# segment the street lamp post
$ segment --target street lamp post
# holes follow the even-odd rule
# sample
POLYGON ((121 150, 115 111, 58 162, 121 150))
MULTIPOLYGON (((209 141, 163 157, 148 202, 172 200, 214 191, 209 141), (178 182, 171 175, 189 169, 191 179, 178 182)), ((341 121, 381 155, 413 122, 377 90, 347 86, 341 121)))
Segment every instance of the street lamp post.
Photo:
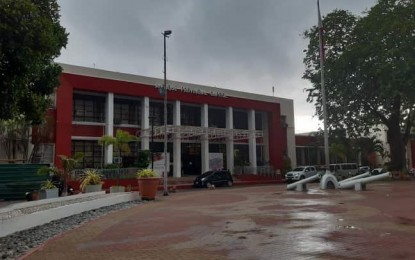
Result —
POLYGON ((169 163, 167 159, 167 137, 168 139, 167 132, 167 87, 166 80, 167 82, 166 73, 166 38, 167 38, 171 35, 172 31, 170 30, 166 30, 161 34, 163 34, 164 42, 164 131, 164 151, 165 169, 163 177, 163 194, 164 196, 168 196, 167 180, 168 176, 168 163, 169 163))
POLYGON ((151 146, 150 144, 151 148, 151 163, 152 171, 154 171, 154 121, 155 117, 154 115, 150 115, 149 118, 151 121, 152 126, 151 131, 151 146))

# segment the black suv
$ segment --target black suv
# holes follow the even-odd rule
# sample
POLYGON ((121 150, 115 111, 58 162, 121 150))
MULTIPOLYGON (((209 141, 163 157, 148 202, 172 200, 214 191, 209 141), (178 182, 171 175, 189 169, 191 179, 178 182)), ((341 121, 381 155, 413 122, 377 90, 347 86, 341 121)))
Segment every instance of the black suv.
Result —
POLYGON ((226 170, 220 170, 218 171, 208 171, 204 173, 197 177, 195 178, 193 186, 196 187, 211 187, 212 185, 217 186, 229 186, 229 187, 233 185, 233 179, 231 174, 230 171, 226 170))

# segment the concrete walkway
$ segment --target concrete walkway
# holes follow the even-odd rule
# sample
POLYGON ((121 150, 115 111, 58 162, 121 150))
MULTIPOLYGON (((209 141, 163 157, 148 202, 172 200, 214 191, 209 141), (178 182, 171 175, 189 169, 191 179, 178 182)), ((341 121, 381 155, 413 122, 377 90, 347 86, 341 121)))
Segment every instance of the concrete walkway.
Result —
POLYGON ((206 189, 196 190, 174 193, 167 197, 160 196, 157 201, 142 204, 135 207, 110 214, 57 237, 28 254, 24 259, 140 259, 144 260, 165 259, 236 259, 241 260, 268 259, 415 259, 415 181, 389 181, 369 185, 367 191, 357 192, 350 190, 341 190, 321 191, 316 184, 309 185, 310 191, 304 192, 285 191, 285 185, 276 185, 206 189))

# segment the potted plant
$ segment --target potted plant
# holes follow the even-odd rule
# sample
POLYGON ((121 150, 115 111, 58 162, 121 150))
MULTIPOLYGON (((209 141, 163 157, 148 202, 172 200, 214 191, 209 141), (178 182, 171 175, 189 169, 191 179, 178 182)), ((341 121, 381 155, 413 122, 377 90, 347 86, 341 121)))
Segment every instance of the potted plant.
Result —
POLYGON ((142 200, 153 200, 155 199, 160 179, 153 170, 149 169, 142 169, 137 172, 137 176, 139 188, 139 192, 142 200))
POLYGON ((102 180, 102 176, 97 170, 93 169, 86 169, 80 178, 80 190, 86 192, 86 193, 93 192, 101 191, 103 182, 102 180))
MULTIPOLYGON (((56 187, 54 188, 58 188, 58 196, 61 196, 63 191, 63 177, 61 171, 57 168, 53 166, 42 166, 42 167, 38 169, 37 174, 40 175, 47 175, 50 179, 51 184, 52 184, 56 187)), ((48 189, 52 189, 50 188, 45 188, 48 189)))
POLYGON ((51 180, 46 180, 42 185, 39 194, 39 198, 42 199, 46 199, 55 198, 59 197, 59 190, 54 184, 51 180))

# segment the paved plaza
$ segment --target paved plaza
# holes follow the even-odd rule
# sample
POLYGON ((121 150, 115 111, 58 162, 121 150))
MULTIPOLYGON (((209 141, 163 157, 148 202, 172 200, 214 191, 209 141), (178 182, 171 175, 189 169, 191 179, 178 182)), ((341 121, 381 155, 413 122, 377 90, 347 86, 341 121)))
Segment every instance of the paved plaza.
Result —
POLYGON ((143 260, 166 259, 172 260, 215 259, 235 259, 239 260, 274 259, 415 259, 415 181, 386 181, 368 185, 368 190, 361 192, 350 190, 320 190, 317 184, 309 185, 309 192, 287 191, 285 185, 273 185, 192 190, 173 193, 167 197, 159 196, 156 201, 141 204, 128 209, 112 213, 60 235, 28 254, 24 259, 139 259, 143 260))

